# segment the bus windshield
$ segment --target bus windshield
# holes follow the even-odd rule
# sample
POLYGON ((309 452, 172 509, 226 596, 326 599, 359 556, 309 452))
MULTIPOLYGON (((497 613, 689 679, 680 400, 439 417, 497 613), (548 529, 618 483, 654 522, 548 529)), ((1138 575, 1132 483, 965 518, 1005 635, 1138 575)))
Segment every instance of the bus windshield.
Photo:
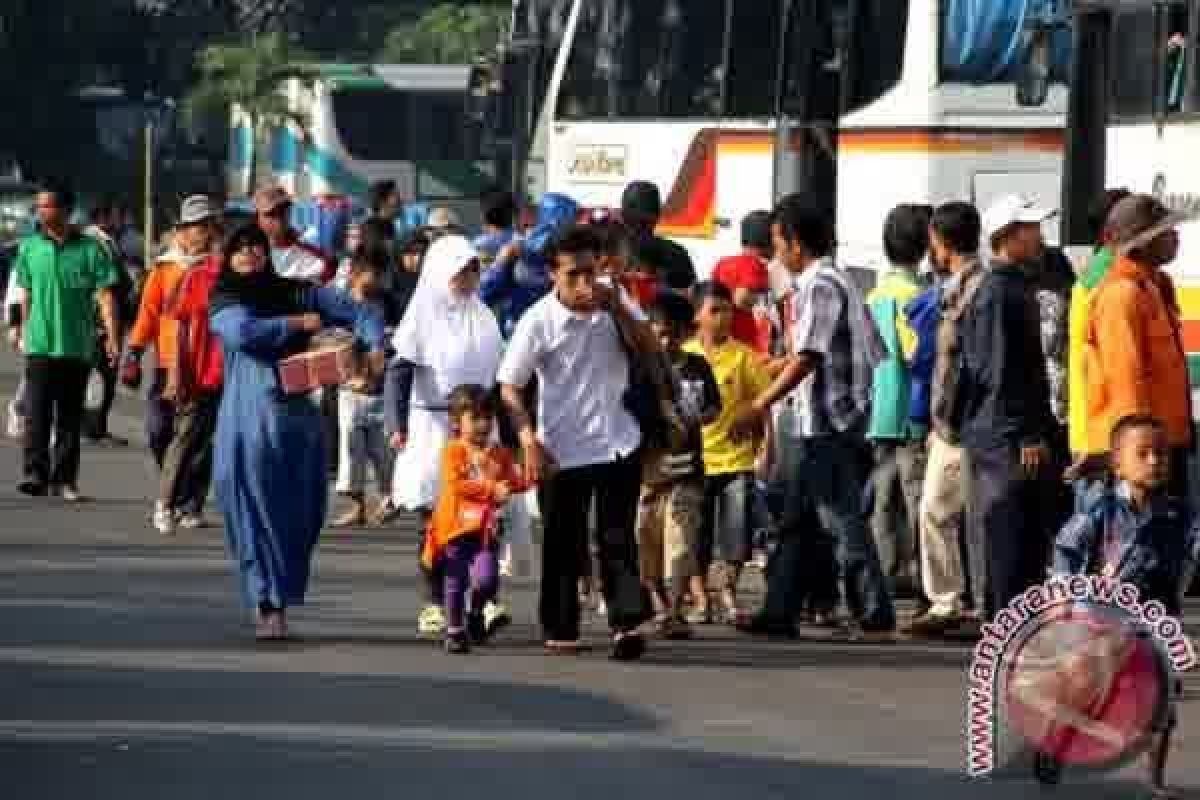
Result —
MULTIPOLYGON (((1050 16, 1067 0, 940 0, 940 18, 941 40, 939 65, 941 81, 975 84, 1011 83, 1016 79, 1023 56, 1022 37, 1027 20, 1050 16)), ((1070 55, 1070 32, 1064 29, 1056 37, 1052 52, 1051 79, 1061 82, 1067 79, 1070 55)))
POLYGON ((773 116, 778 79, 777 65, 782 31, 792 31, 792 40, 786 43, 791 65, 785 95, 819 86, 809 72, 827 67, 835 61, 833 31, 839 24, 848 30, 853 43, 847 111, 868 104, 899 81, 902 71, 909 2, 905 0, 839 0, 827 5, 794 4, 795 19, 784 25, 780 4, 753 0, 597 0, 583 4, 559 100, 558 116, 565 119, 710 118, 714 117, 763 118, 773 116), (818 19, 806 17, 811 8, 817 8, 818 19))
POLYGON ((426 162, 462 160, 466 154, 464 106, 462 93, 449 91, 414 91, 354 88, 332 91, 331 106, 338 137, 349 156, 357 160, 379 162, 396 161, 426 162))

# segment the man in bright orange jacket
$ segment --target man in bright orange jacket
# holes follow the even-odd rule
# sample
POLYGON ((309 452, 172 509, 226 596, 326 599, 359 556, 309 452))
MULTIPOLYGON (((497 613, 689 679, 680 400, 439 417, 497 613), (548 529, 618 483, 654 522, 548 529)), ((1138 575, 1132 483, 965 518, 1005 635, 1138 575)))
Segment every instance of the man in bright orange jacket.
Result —
POLYGON ((1189 497, 1188 464, 1194 440, 1190 385, 1180 319, 1173 283, 1162 270, 1178 254, 1179 236, 1175 228, 1185 217, 1171 211, 1150 195, 1134 195, 1119 202, 1110 214, 1108 228, 1118 258, 1092 297, 1085 347, 1089 441, 1107 441, 1118 420, 1134 414, 1150 414, 1164 423, 1172 453, 1170 493, 1179 498, 1189 497))

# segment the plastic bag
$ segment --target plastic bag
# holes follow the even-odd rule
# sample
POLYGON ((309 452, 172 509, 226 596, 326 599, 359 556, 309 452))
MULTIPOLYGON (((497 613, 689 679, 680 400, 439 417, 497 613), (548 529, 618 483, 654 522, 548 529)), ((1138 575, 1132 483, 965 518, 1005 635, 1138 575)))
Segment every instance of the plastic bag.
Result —
POLYGON ((93 370, 90 374, 87 385, 85 399, 85 409, 89 411, 98 411, 103 407, 105 394, 105 384, 102 375, 97 371, 93 370))

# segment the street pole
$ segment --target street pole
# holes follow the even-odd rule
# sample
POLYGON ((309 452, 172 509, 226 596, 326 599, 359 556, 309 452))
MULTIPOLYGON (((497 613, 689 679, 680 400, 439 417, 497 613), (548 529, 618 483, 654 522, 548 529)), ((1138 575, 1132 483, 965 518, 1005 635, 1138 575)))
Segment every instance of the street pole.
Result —
POLYGON ((145 126, 144 135, 144 242, 144 268, 147 274, 153 265, 154 253, 153 187, 153 145, 154 127, 153 122, 148 121, 145 126))

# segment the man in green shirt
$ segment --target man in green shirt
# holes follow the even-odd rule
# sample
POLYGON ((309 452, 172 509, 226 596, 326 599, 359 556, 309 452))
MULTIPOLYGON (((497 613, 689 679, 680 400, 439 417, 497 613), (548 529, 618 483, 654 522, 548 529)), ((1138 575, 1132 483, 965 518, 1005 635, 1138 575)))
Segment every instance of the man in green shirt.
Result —
POLYGON ((38 193, 35 206, 41 230, 21 242, 14 266, 17 285, 26 291, 23 306, 23 348, 26 358, 27 401, 30 414, 24 453, 24 478, 17 489, 31 497, 57 493, 69 501, 81 500, 78 488, 81 425, 88 374, 98 357, 115 361, 120 349, 114 297, 111 289, 117 282, 116 266, 97 242, 68 224, 75 198, 70 190, 55 186, 38 193), (96 309, 98 304, 106 336, 105 353, 96 354, 96 309), (49 448, 53 432, 54 449, 49 448))

